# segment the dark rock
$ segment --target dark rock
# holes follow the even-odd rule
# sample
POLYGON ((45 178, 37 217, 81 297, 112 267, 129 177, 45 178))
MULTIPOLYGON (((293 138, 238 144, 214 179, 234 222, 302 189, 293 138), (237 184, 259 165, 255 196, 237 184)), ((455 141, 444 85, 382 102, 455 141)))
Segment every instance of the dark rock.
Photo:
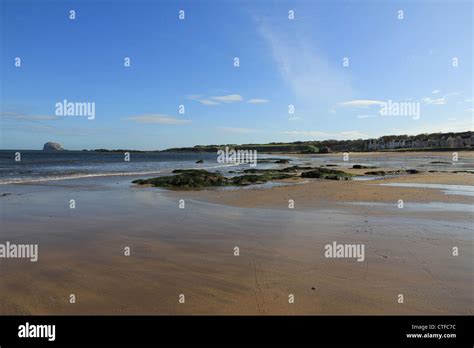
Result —
POLYGON ((461 171, 452 171, 452 173, 463 173, 474 174, 474 171, 463 170, 461 171))
POLYGON ((351 179, 353 175, 339 170, 334 170, 326 168, 318 168, 313 170, 301 173, 301 177, 306 178, 319 178, 333 180, 351 180, 351 179))
POLYGON ((356 164, 351 168, 356 169, 372 169, 377 167, 374 166, 367 166, 356 164))
POLYGON ((59 143, 51 142, 46 142, 43 147, 43 151, 57 151, 64 150, 60 144, 59 143))
POLYGON ((131 182, 139 185, 150 184, 157 187, 172 187, 185 189, 218 186, 223 186, 228 184, 228 179, 224 177, 220 174, 208 172, 204 170, 176 170, 172 173, 180 173, 179 175, 158 177, 144 180, 142 179, 136 180, 131 182))
POLYGON ((201 159, 200 159, 194 163, 199 163, 200 164, 205 162, 201 159))
POLYGON ((287 179, 288 178, 294 177, 294 175, 276 172, 271 173, 267 172, 261 175, 246 175, 236 176, 230 179, 227 178, 218 173, 212 173, 205 170, 191 169, 178 169, 173 171, 173 173, 178 175, 169 176, 165 176, 148 179, 140 179, 132 181, 132 183, 140 185, 149 184, 158 187, 164 187, 180 189, 191 189, 209 187, 234 185, 243 186, 253 184, 261 184, 271 180, 287 179))
POLYGON ((253 184, 258 184, 267 182, 265 181, 261 175, 240 175, 242 176, 237 176, 232 178, 232 183, 236 185, 240 185, 243 186, 253 184))

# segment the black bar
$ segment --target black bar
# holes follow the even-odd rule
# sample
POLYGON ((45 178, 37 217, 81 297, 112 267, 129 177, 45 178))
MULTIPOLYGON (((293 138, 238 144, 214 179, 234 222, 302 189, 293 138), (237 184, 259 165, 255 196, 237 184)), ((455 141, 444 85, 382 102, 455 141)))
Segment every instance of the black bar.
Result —
POLYGON ((403 344, 431 346, 439 345, 450 346, 473 346, 473 325, 472 316, 0 316, 0 348, 30 345, 101 344, 128 345, 135 346, 139 344, 259 344, 283 344, 287 345, 304 344, 388 344, 398 345, 403 344), (19 326, 27 323, 38 325, 55 325, 55 340, 51 342, 46 338, 19 338, 19 326), (455 334, 457 337, 428 338, 407 338, 407 334, 455 334), (425 331, 420 328, 426 326, 425 331))

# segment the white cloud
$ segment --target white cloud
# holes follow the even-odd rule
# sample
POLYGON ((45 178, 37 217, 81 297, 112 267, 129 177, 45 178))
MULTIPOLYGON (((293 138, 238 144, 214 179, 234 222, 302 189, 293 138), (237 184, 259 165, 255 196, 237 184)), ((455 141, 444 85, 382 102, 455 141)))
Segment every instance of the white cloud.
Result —
POLYGON ((354 100, 350 101, 344 102, 340 104, 342 107, 357 108, 367 108, 374 105, 383 105, 385 102, 377 100, 354 100))
POLYGON ((368 114, 364 114, 362 115, 357 115, 357 118, 361 119, 368 118, 372 118, 377 116, 375 115, 368 114))
POLYGON ((225 127, 220 127, 217 129, 223 132, 230 133, 232 133, 245 134, 257 132, 257 130, 255 129, 243 128, 225 127))
POLYGON ((219 103, 211 100, 205 99, 199 99, 201 100, 196 100, 199 102, 204 105, 208 106, 219 105, 219 103))
POLYGON ((425 104, 438 105, 442 105, 447 103, 445 97, 439 98, 434 99, 429 97, 426 97, 421 99, 421 101, 425 104))
POLYGON ((350 98, 352 91, 348 76, 343 72, 340 64, 326 57, 323 51, 319 49, 313 39, 306 34, 311 28, 299 26, 295 27, 288 23, 288 26, 282 25, 278 22, 272 23, 268 17, 256 16, 259 32, 270 49, 273 59, 276 63, 283 81, 289 86, 297 99, 309 106, 319 106, 323 103, 335 103, 342 98, 350 98))
POLYGON ((432 93, 433 94, 437 94, 441 91, 439 90, 435 89, 437 90, 433 90, 432 93))
POLYGON ((304 137, 319 138, 320 140, 333 139, 341 140, 346 139, 357 139, 367 137, 367 135, 358 131, 344 131, 336 133, 330 133, 319 131, 286 131, 282 133, 291 137, 304 137))
POLYGON ((286 131, 282 133, 293 137, 296 136, 302 136, 317 137, 328 136, 328 133, 327 133, 320 131, 286 131))
POLYGON ((426 124, 415 127, 413 126, 408 129, 392 129, 384 133, 387 134, 403 134, 414 135, 424 133, 436 133, 443 132, 441 133, 451 132, 459 132, 470 131, 474 130, 474 125, 472 120, 464 120, 466 119, 456 120, 458 118, 450 117, 447 122, 443 123, 431 124, 426 124))
POLYGON ((345 138, 348 139, 357 139, 367 137, 366 134, 363 133, 358 131, 343 131, 345 132, 341 132, 337 135, 335 136, 340 136, 345 138))
POLYGON ((262 104, 267 103, 270 101, 266 99, 260 99, 256 98, 254 99, 250 99, 246 102, 252 104, 262 104))
MULTIPOLYGON (((189 94, 188 99, 196 101, 202 104, 203 105, 209 106, 213 106, 218 105, 222 103, 230 103, 239 102, 243 100, 242 96, 238 94, 233 94, 217 96, 213 96, 205 97, 204 95, 200 94, 193 94, 195 95, 190 95, 189 94)), ((260 103, 264 101, 264 99, 250 99, 253 101, 258 101, 254 103, 260 103)))
POLYGON ((19 120, 34 121, 41 121, 54 120, 59 119, 59 117, 55 115, 51 115, 33 114, 32 115, 23 113, 11 112, 0 112, 0 117, 5 118, 7 118, 19 120))
POLYGON ((207 99, 217 100, 216 101, 224 103, 229 103, 238 102, 243 100, 242 96, 241 96, 237 94, 232 94, 228 95, 218 96, 213 96, 207 99))
POLYGON ((297 116, 291 116, 287 119, 290 121, 294 121, 302 119, 301 118, 297 116))
POLYGON ((157 124, 174 125, 190 123, 191 121, 189 120, 176 118, 174 117, 162 114, 149 114, 151 115, 146 115, 134 116, 126 118, 126 120, 128 120, 133 121, 140 124, 157 124))

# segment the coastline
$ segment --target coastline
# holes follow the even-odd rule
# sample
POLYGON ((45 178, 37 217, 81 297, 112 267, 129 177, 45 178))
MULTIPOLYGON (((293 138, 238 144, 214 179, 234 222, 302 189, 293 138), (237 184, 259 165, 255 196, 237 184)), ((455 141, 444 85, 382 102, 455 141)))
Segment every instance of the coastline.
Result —
POLYGON ((337 181, 312 179, 305 184, 290 180, 290 186, 228 190, 210 189, 195 191, 176 191, 131 185, 132 177, 101 177, 16 185, 3 185, 1 190, 13 193, 0 198, 4 240, 28 243, 37 242, 39 246, 39 262, 8 259, 1 261, 0 314, 251 314, 347 314, 351 315, 372 314, 473 314, 472 297, 472 212, 457 210, 459 206, 472 205, 472 196, 447 194, 436 188, 394 187, 379 185, 385 183, 419 183, 473 186, 474 176, 466 173, 422 173, 367 181, 337 181), (365 244, 365 262, 349 259, 326 259, 323 246, 334 241, 365 244), (428 204, 433 202, 454 206, 455 210, 425 210, 411 203, 428 204), (355 205, 350 202, 388 203, 388 206, 355 205), (396 205, 399 198, 405 200, 406 208, 400 210, 396 205), (77 302, 73 305, 68 302, 70 293, 76 294, 77 302), (186 304, 178 303, 178 294, 186 294, 186 304), (131 256, 123 256, 124 246, 131 247, 131 256), (72 197, 78 206, 72 211, 68 205, 72 197), (459 248, 459 256, 454 257, 451 252, 453 245, 459 248), (295 304, 288 304, 288 294, 295 294, 295 304), (397 296, 404 293, 405 303, 397 304, 397 296), (177 208, 180 198, 186 202, 186 209, 177 208), (288 199, 295 200, 295 209, 288 209, 288 199), (240 256, 233 256, 234 246, 240 247, 240 256))

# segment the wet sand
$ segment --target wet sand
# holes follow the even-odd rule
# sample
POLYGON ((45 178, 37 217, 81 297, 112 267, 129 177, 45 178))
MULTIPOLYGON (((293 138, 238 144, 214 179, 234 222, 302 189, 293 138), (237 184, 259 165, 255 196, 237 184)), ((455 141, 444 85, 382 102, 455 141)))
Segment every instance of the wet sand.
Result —
POLYGON ((410 203, 443 203, 472 204, 472 196, 447 195, 436 189, 404 188, 378 185, 391 182, 473 185, 473 174, 451 174, 429 173, 372 181, 338 182, 314 179, 309 182, 267 189, 176 191, 167 191, 155 188, 140 188, 130 185, 132 178, 101 178, 61 181, 31 185, 4 185, 1 190, 12 194, 0 198, 2 227, 1 241, 39 244, 39 260, 35 264, 28 260, 4 259, 0 260, 0 314, 473 314, 472 211, 427 211, 408 208, 410 203), (334 241, 341 243, 361 243, 365 245, 365 262, 352 259, 329 259, 324 257, 324 246, 334 241), (393 208, 353 205, 349 202, 374 202, 394 204, 393 208), (407 203, 407 208, 397 208, 398 198, 407 203), (76 209, 69 209, 69 199, 76 199, 76 209), (288 199, 295 200, 295 209, 288 209, 288 199), (452 256, 452 246, 459 247, 459 256, 452 256), (76 294, 76 304, 68 303, 71 293, 76 294), (178 303, 179 294, 185 294, 185 304, 178 303), (397 303, 398 294, 404 294, 404 304, 397 303), (185 200, 185 209, 178 208, 180 198, 185 200), (131 256, 124 256, 124 249, 131 247, 131 256), (289 293, 295 296, 294 304, 288 303, 289 293), (236 245, 240 248, 240 256, 233 256, 236 245))

